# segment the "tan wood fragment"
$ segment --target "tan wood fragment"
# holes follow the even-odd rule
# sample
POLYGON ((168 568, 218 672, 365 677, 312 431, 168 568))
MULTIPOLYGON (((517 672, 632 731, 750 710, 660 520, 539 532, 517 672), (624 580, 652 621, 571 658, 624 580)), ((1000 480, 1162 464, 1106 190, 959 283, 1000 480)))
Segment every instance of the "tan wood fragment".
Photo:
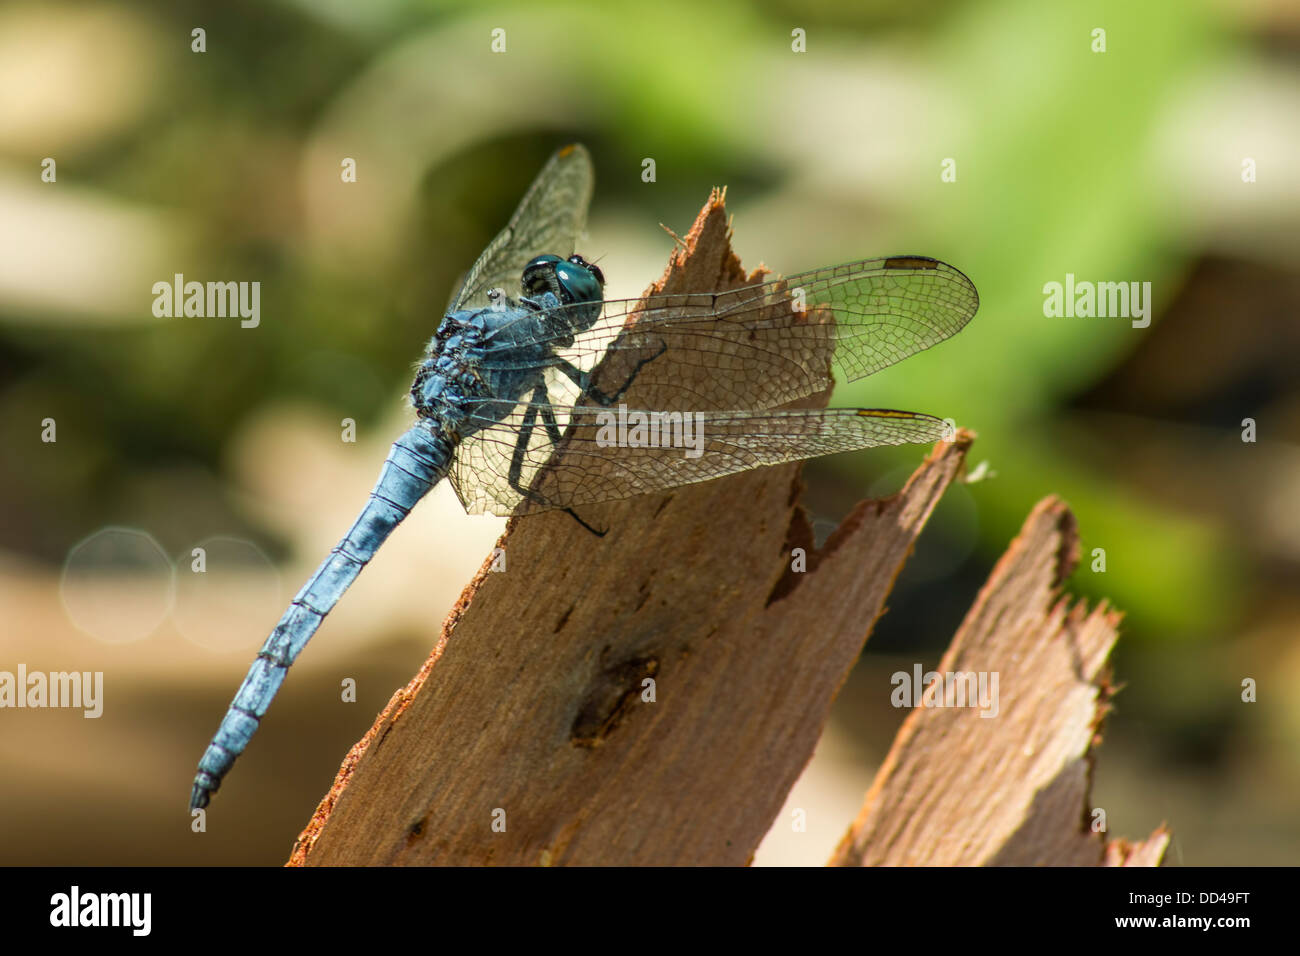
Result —
POLYGON ((1106 843, 1104 834, 1092 832, 1089 796, 1093 751, 1112 691, 1107 660, 1114 645, 1121 616, 1102 604, 1092 610, 1062 595, 1062 585, 1078 562, 1078 537, 1074 517, 1061 501, 1048 497, 1035 508, 986 583, 935 671, 997 674, 997 716, 983 717, 979 707, 919 707, 910 713, 867 795, 861 812, 831 859, 833 865, 1151 865, 1159 862, 1169 837, 1162 827, 1142 844, 1106 843))

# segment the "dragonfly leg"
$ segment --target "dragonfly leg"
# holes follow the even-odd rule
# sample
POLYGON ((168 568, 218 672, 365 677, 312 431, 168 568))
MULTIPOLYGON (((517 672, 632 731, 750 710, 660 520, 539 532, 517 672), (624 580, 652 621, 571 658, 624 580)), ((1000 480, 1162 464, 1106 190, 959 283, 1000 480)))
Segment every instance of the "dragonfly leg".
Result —
MULTIPOLYGON (((558 447, 561 439, 561 433, 544 384, 539 384, 534 390, 529 408, 520 427, 507 477, 510 487, 529 500, 542 504, 547 504, 543 497, 521 483, 522 467, 533 429, 539 414, 553 444, 558 447)), ((598 530, 587 523, 570 508, 562 509, 585 529, 598 537, 603 537, 608 531, 598 530)))
POLYGON ((644 366, 655 360, 667 351, 667 343, 661 341, 659 350, 652 355, 639 361, 622 385, 610 395, 591 385, 591 373, 583 371, 567 361, 561 360, 555 366, 566 375, 589 397, 601 406, 609 406, 619 401, 630 387, 644 366))

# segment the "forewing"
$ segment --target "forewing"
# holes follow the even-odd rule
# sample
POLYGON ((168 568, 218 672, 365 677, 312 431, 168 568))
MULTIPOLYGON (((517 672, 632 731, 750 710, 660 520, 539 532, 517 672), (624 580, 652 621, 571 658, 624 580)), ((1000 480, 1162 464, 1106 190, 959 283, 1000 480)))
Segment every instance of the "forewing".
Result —
MULTIPOLYGON (((772 408, 828 389, 833 365, 847 381, 862 378, 939 343, 962 329, 978 309, 978 296, 972 282, 956 268, 934 259, 913 256, 873 259, 816 270, 727 292, 665 295, 606 302, 601 318, 569 347, 556 346, 554 354, 588 371, 604 358, 598 381, 605 388, 615 387, 634 372, 638 392, 678 396, 665 409, 772 408), (666 359, 638 363, 661 351, 666 359), (683 378, 693 385, 681 389, 683 378)), ((546 340, 544 330, 564 323, 540 323, 524 341, 546 340)), ((505 354, 487 361, 485 368, 519 367, 505 354)))
POLYGON ((594 174, 589 152, 580 144, 570 144, 557 151, 538 174, 508 224, 490 243, 471 269, 449 306, 450 311, 488 304, 487 291, 501 287, 512 297, 518 294, 524 265, 539 254, 552 253, 566 258, 574 252, 576 239, 584 228, 594 182, 594 174))
POLYGON ((626 498, 774 464, 885 445, 934 442, 946 436, 947 424, 931 416, 891 410, 823 409, 699 412, 687 418, 663 419, 663 412, 642 412, 584 406, 569 409, 558 427, 563 436, 557 447, 546 427, 535 427, 520 460, 519 487, 529 490, 526 495, 511 487, 508 474, 521 424, 551 407, 519 403, 504 422, 493 422, 461 443, 451 477, 460 500, 469 513, 520 514, 626 498), (646 416, 641 446, 636 445, 638 416, 646 416), (655 435, 660 447, 644 446, 655 435), (654 432, 648 423, 661 416, 654 432), (619 431, 620 413, 625 427, 619 431))

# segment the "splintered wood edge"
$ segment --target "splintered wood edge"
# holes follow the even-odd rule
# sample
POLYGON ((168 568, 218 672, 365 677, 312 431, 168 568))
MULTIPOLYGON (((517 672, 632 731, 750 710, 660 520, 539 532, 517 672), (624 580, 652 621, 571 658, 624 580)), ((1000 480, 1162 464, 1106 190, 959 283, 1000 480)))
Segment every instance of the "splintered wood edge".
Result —
POLYGON ((1113 691, 1108 661, 1122 616, 1102 603, 1090 612, 1082 600, 1072 607, 1062 588, 1078 562, 1079 544, 1075 518, 1062 501, 1050 496, 1035 507, 979 593, 936 671, 999 671, 1011 677, 1009 693, 1001 695, 1002 720, 983 721, 976 708, 917 706, 910 712, 864 801, 863 808, 829 861, 831 865, 1158 865, 1170 838, 1162 825, 1145 841, 1106 840, 1090 830, 1093 759, 1113 691))
POLYGON ((1119 838, 1107 842, 1104 865, 1109 866, 1138 867, 1160 866, 1172 835, 1171 831, 1164 825, 1160 825, 1147 840, 1132 842, 1119 838))

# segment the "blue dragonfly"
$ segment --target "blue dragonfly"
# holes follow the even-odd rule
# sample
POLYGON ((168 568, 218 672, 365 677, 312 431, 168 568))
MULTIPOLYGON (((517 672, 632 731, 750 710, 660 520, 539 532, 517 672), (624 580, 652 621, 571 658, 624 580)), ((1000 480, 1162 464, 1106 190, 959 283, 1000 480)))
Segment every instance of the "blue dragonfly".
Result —
POLYGON ((573 508, 703 481, 757 467, 883 445, 935 442, 949 431, 945 421, 923 414, 883 409, 793 409, 780 407, 830 389, 835 369, 849 380, 865 377, 952 336, 974 316, 979 300, 971 280, 947 264, 918 255, 856 261, 725 292, 652 295, 634 300, 605 300, 603 271, 574 251, 592 193, 593 170, 587 149, 574 143, 559 150, 541 171, 509 222, 470 269, 421 360, 410 394, 417 421, 393 444, 370 497, 353 525, 295 598, 260 650, 198 766, 190 807, 203 808, 257 728, 296 657, 380 546, 423 496, 446 477, 468 513, 525 514, 558 508, 598 535, 573 508), (622 399, 635 384, 637 396, 655 396, 651 408, 628 410, 622 399), (708 373, 682 388, 682 368, 691 365, 708 373))

